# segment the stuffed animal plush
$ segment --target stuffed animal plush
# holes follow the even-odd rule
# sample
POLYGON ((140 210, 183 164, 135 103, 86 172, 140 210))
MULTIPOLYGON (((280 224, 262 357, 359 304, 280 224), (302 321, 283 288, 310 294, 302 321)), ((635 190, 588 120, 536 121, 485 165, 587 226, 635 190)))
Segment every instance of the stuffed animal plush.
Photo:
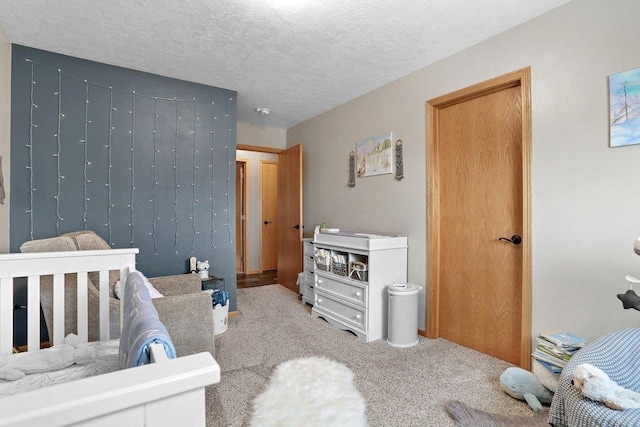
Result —
POLYGON ((603 403, 608 407, 612 409, 621 410, 633 408, 640 408, 640 393, 619 386, 615 381, 611 380, 607 374, 600 369, 590 364, 585 363, 574 367, 572 385, 586 397, 592 400, 603 403))
POLYGON ((205 280, 209 278, 208 270, 209 268, 209 264, 208 260, 203 260, 205 261, 197 261, 197 269, 201 278, 201 279, 205 280))
POLYGON ((505 370, 500 377, 501 386, 507 394, 519 400, 525 400, 536 413, 542 411, 542 404, 550 404, 553 397, 553 393, 545 387, 542 384, 534 374, 521 368, 515 367, 510 367, 505 370))

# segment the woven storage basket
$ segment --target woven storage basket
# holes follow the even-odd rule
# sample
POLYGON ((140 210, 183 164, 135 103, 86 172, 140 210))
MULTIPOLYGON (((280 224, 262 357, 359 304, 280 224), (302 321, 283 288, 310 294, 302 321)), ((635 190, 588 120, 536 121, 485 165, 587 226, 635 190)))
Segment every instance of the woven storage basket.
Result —
POLYGON ((328 256, 321 256, 316 254, 315 257, 315 265, 317 269, 325 271, 330 271, 330 257, 328 256))
POLYGON ((333 262, 332 267, 332 272, 337 275, 343 276, 347 276, 347 264, 343 263, 333 262))
POLYGON ((350 262, 350 268, 349 277, 356 280, 364 282, 368 282, 368 265, 362 262, 350 262))

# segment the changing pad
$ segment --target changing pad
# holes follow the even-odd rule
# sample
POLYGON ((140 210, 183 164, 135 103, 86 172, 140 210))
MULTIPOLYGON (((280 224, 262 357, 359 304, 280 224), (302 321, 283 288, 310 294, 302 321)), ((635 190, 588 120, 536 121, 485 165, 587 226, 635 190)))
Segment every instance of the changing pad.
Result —
MULTIPOLYGON (((12 381, 0 380, 0 398, 50 386, 62 383, 111 372, 119 369, 119 339, 102 342, 92 342, 78 345, 78 348, 85 348, 95 355, 95 359, 87 364, 81 365, 74 364, 63 369, 54 371, 27 375, 23 379, 12 381)), ((26 357, 29 353, 20 353, 7 357, 26 357)))

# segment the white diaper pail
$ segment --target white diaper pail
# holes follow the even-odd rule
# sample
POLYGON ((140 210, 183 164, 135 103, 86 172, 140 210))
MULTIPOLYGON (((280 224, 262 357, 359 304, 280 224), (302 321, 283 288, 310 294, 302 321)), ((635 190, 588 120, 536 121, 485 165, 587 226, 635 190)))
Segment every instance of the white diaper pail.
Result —
POLYGON ((222 306, 218 304, 213 308, 213 315, 214 335, 220 334, 226 331, 228 327, 228 310, 229 306, 228 302, 226 306, 222 306))
POLYGON ((409 347, 415 345, 419 342, 418 333, 418 296, 419 292, 422 288, 417 285, 408 283, 399 284, 395 283, 388 286, 388 333, 387 342, 390 346, 397 347, 409 347))

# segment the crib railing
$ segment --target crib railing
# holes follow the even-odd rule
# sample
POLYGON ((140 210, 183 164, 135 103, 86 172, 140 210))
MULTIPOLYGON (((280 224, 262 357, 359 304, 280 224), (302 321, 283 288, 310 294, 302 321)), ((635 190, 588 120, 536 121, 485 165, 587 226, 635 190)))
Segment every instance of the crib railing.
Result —
POLYGON ((99 272, 100 303, 99 308, 100 340, 109 340, 109 271, 116 270, 120 272, 121 284, 128 271, 135 268, 137 248, 85 251, 78 251, 0 254, 0 356, 13 353, 13 316, 14 280, 20 278, 27 278, 27 351, 40 350, 40 284, 42 276, 53 276, 53 327, 49 332, 50 340, 53 345, 62 343, 64 338, 65 320, 64 298, 65 288, 65 274, 77 274, 77 334, 80 342, 88 342, 88 272, 99 272))

